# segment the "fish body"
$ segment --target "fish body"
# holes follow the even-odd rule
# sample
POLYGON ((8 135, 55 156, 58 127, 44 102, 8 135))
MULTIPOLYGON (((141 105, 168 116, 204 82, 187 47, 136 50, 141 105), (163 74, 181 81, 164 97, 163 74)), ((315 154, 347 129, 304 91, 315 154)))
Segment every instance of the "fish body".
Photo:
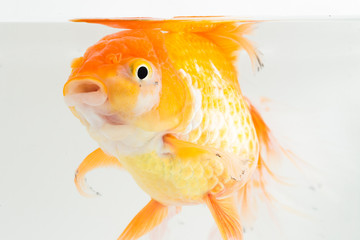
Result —
MULTIPOLYGON (((195 96, 194 105, 197 105, 192 121, 185 131, 178 134, 179 139, 201 146, 211 147, 239 156, 239 159, 249 159, 249 165, 244 167, 243 171, 250 171, 258 156, 258 142, 247 104, 233 82, 237 81, 236 71, 217 46, 204 37, 191 33, 163 33, 165 46, 171 62, 177 72, 183 75, 195 96)), ((185 163, 175 157, 164 157, 154 152, 123 157, 121 161, 125 164, 139 185, 155 199, 162 203, 170 204, 198 203, 203 202, 203 195, 211 191, 216 191, 216 188, 231 181, 231 176, 224 171, 223 163, 215 158, 204 161, 193 161, 185 163)))
POLYGON ((241 93, 235 63, 237 51, 245 49, 253 61, 261 65, 255 49, 243 35, 248 34, 253 23, 245 23, 237 20, 199 19, 186 18, 171 20, 82 20, 89 22, 100 23, 114 27, 131 29, 107 36, 88 49, 83 57, 74 60, 70 77, 64 88, 65 100, 73 112, 87 128, 90 134, 98 143, 100 148, 89 155, 79 167, 75 181, 81 193, 87 194, 84 179, 85 173, 99 166, 116 166, 126 169, 133 177, 139 186, 151 196, 152 200, 133 220, 118 239, 136 239, 161 223, 166 216, 168 207, 204 203, 208 205, 224 239, 242 239, 242 232, 235 197, 251 180, 253 173, 259 169, 261 140, 265 145, 269 143, 269 131, 258 113, 241 93), (146 219, 145 215, 150 212, 154 215, 152 219, 146 219), (144 221, 150 222, 145 228, 144 221))

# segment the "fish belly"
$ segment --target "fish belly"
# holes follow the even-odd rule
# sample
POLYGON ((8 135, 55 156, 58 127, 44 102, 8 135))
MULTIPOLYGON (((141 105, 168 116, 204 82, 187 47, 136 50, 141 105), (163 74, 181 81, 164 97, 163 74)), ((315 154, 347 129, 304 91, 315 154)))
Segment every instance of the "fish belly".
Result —
POLYGON ((159 156, 155 151, 151 153, 144 154, 123 159, 126 168, 132 175, 138 185, 154 199, 164 204, 175 205, 194 204, 201 203, 205 194, 212 190, 221 181, 220 179, 228 178, 221 162, 215 159, 208 159, 204 161, 185 161, 172 155, 159 156))

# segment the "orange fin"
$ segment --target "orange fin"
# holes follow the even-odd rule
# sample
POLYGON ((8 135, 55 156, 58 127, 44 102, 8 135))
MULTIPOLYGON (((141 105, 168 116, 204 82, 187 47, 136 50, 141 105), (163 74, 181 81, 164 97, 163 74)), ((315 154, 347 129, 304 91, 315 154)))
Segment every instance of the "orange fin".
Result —
POLYGON ((228 23, 256 22, 259 21, 250 20, 246 20, 238 18, 219 16, 213 16, 205 17, 196 16, 192 17, 187 17, 161 18, 128 18, 106 19, 74 19, 70 21, 77 22, 84 22, 89 23, 100 24, 115 28, 126 29, 155 29, 164 31, 175 32, 206 32, 221 24, 228 23))
POLYGON ((252 177, 240 190, 239 195, 240 201, 242 202, 241 213, 242 211, 242 216, 248 220, 254 220, 254 212, 256 209, 256 205, 259 195, 255 194, 259 192, 263 196, 271 203, 276 199, 272 196, 267 189, 268 180, 272 179, 278 181, 276 182, 285 183, 285 181, 279 177, 270 169, 269 165, 273 164, 280 159, 279 153, 283 152, 283 148, 279 145, 268 127, 258 111, 250 102, 251 101, 247 100, 250 112, 256 131, 256 133, 260 143, 260 151, 257 168, 252 177))
POLYGON ((205 201, 213 217, 224 240, 243 240, 243 232, 238 211, 234 197, 230 197, 222 199, 217 199, 213 196, 209 194, 205 199, 205 201))
POLYGON ((133 219, 126 228, 117 240, 135 240, 139 238, 150 231, 157 226, 167 217, 168 213, 168 207, 152 199, 133 219))
POLYGON ((199 33, 201 35, 207 38, 217 45, 218 47, 222 49, 225 55, 234 65, 238 57, 238 52, 241 50, 245 50, 247 53, 252 63, 254 69, 258 71, 264 66, 259 56, 261 54, 245 36, 251 34, 253 28, 255 23, 253 22, 240 24, 235 22, 226 22, 224 23, 220 23, 215 26, 207 32, 199 33))
POLYGON ((259 56, 260 54, 250 41, 243 36, 250 34, 252 31, 254 25, 260 21, 254 21, 220 16, 218 17, 177 17, 169 19, 139 18, 100 19, 74 19, 73 22, 83 22, 101 24, 112 27, 124 29, 151 29, 172 32, 187 32, 196 33, 207 38, 221 48, 227 58, 235 64, 238 55, 238 51, 245 50, 249 56, 254 69, 260 70, 263 66, 263 64, 259 56))
POLYGON ((84 196, 88 196, 99 195, 99 193, 94 191, 87 183, 86 180, 85 175, 89 172, 96 168, 103 167, 117 167, 121 168, 121 165, 119 161, 114 157, 106 154, 99 148, 98 148, 87 156, 80 165, 77 170, 75 176, 75 184, 79 192, 84 196))
POLYGON ((152 240, 167 239, 166 236, 168 224, 169 220, 172 218, 177 214, 181 212, 181 206, 168 206, 168 213, 167 217, 163 220, 163 222, 153 229, 149 234, 149 239, 152 240))

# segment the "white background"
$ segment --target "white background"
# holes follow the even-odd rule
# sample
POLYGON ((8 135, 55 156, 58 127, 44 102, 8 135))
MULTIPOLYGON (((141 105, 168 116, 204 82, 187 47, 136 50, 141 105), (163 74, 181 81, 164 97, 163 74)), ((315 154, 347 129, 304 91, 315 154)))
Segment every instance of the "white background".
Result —
POLYGON ((360 1, 356 0, 273 0, 202 0, 198 1, 194 0, 157 0, 153 1, 143 0, 83 0, 79 1, 73 0, 33 0, 29 1, 25 0, 2 0, 0 3, 0 21, 66 21, 73 18, 118 17, 138 16, 157 17, 166 17, 190 15, 227 15, 247 17, 266 18, 309 18, 348 17, 346 18, 359 16, 360 12, 360 1))
MULTIPOLYGON (((304 240, 336 240, 340 239, 355 240, 360 239, 360 176, 360 94, 360 21, 309 21, 305 22, 274 22, 260 24, 251 37, 262 52, 265 69, 253 75, 248 58, 243 56, 239 64, 240 82, 243 91, 259 109, 280 142, 311 165, 297 169, 286 161, 280 173, 296 184, 271 189, 279 200, 296 212, 272 207, 272 216, 265 210, 260 211, 256 222, 245 234, 245 240, 304 240), (261 97, 268 97, 271 102, 261 103, 261 97)), ((118 30, 98 25, 75 23, 29 23, 25 24, 3 23, 0 28, 3 35, 0 39, 0 108, 2 112, 0 120, 0 142, 1 148, 0 169, 0 239, 9 240, 31 239, 78 240, 115 240, 131 219, 150 199, 134 182, 127 172, 105 169, 89 173, 88 180, 93 188, 104 196, 91 199, 82 197, 76 190, 73 181, 75 170, 85 156, 97 147, 87 134, 84 128, 65 106, 62 95, 62 88, 69 74, 71 59, 82 55, 86 48, 105 35, 118 30)), ((165 240, 186 239, 206 239, 214 222, 205 206, 184 207, 183 212, 170 222, 170 236, 165 240)))
MULTIPOLYGON (((1 148, 0 169, 0 240, 36 239, 45 240, 115 240, 133 216, 146 204, 149 199, 126 172, 106 169, 90 173, 88 179, 92 187, 102 193, 102 197, 87 199, 77 193, 73 181, 75 169, 85 156, 97 147, 63 103, 62 89, 70 70, 69 66, 71 59, 80 55, 100 38, 118 30, 96 25, 73 23, 5 23, 0 25, 0 108, 2 112, 0 120, 0 142, 1 148)), ((286 211, 282 208, 272 208, 274 216, 270 215, 263 208, 252 228, 247 228, 245 240, 299 239, 316 240, 360 239, 360 140, 360 96, 358 92, 360 88, 360 21, 355 21, 302 22, 262 23, 251 37, 262 51, 265 68, 257 74, 253 74, 248 59, 243 57, 239 65, 240 80, 243 91, 258 107, 271 128, 285 146, 291 149, 312 166, 303 168, 303 173, 287 163, 281 173, 288 176, 298 184, 279 188, 277 197, 297 212, 286 211), (272 99, 269 103, 261 104, 261 96, 272 99)), ((62 22, 79 17, 105 17, 144 16, 165 17, 177 15, 231 15, 257 18, 319 18, 328 19, 359 16, 359 1, 202 1, 70 1, 2 1, 0 8, 0 21, 21 21, 62 22)), ((170 233, 166 240, 185 239, 206 239, 214 222, 205 207, 185 207, 182 213, 170 222, 170 233)))

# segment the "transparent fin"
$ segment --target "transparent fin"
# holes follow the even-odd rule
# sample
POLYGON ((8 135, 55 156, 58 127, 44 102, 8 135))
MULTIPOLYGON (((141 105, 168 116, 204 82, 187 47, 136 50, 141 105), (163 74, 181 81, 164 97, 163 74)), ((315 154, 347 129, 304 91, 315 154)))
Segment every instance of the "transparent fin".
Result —
POLYGON ((95 168, 104 167, 116 167, 121 168, 121 165, 119 161, 114 157, 106 154, 99 148, 98 148, 87 156, 83 161, 78 168, 76 172, 74 181, 77 188, 81 195, 89 197, 97 195, 101 195, 99 193, 95 191, 87 184, 86 179, 85 177, 87 173, 95 169, 95 168))
POLYGON ((207 205, 215 221, 222 236, 223 240, 243 240, 243 233, 239 215, 238 210, 236 206, 236 202, 233 197, 230 197, 222 199, 217 199, 211 195, 208 195, 205 199, 207 205))

